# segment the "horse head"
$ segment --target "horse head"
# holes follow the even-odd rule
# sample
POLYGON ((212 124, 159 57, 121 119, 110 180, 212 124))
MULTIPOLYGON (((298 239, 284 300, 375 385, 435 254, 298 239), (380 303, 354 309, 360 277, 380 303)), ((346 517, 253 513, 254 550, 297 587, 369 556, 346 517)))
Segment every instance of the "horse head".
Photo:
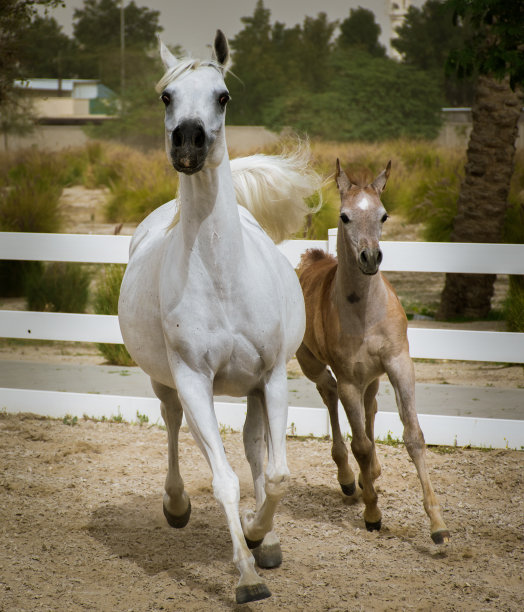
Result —
POLYGON ((213 48, 213 59, 206 61, 195 60, 191 58, 177 59, 160 40, 160 53, 166 72, 156 87, 165 106, 166 151, 175 169, 180 172, 190 175, 202 170, 204 166, 215 167, 219 165, 226 151, 224 131, 225 109, 230 98, 224 79, 229 61, 229 49, 226 37, 221 30, 217 30, 213 48))
POLYGON ((357 262, 359 268, 364 274, 373 275, 377 273, 382 259, 382 252, 379 245, 383 224, 389 218, 381 201, 380 196, 385 186, 390 173, 391 161, 389 161, 385 169, 372 181, 368 183, 368 178, 360 177, 349 177, 340 167, 340 163, 337 158, 335 178, 341 199, 340 218, 338 231, 343 232, 345 243, 357 262))

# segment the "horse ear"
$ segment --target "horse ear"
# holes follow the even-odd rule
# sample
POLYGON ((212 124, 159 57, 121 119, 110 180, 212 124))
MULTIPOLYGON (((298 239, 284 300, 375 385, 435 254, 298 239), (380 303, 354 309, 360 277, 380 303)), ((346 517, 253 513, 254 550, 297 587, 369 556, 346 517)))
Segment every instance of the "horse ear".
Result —
POLYGON ((158 37, 160 48, 160 55, 165 68, 167 70, 175 66, 178 62, 177 58, 172 54, 162 40, 158 37))
POLYGON ((335 180, 338 188, 340 192, 347 191, 351 187, 351 183, 345 172, 341 169, 339 160, 337 157, 336 161, 336 165, 335 180))
POLYGON ((221 66, 226 70, 229 64, 230 57, 229 48, 226 36, 224 34, 220 29, 218 29, 215 37, 213 49, 214 53, 213 52, 214 57, 221 66))
POLYGON ((384 189, 388 180, 391 168, 391 159, 387 165, 385 169, 377 176, 371 185, 375 190, 380 195, 384 189))

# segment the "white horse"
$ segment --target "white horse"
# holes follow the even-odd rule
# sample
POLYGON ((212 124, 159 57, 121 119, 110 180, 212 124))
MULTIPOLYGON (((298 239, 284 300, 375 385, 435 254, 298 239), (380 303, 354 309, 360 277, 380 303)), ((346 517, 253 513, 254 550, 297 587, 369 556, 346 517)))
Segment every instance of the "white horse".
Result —
POLYGON ((131 243, 129 263, 120 289, 119 318, 122 334, 130 354, 150 377, 167 427, 169 456, 163 508, 169 525, 179 528, 188 524, 191 507, 178 466, 178 436, 183 414, 195 439, 212 469, 214 494, 223 507, 233 542, 233 558, 240 574, 235 600, 239 603, 265 598, 271 594, 255 570, 252 547, 260 567, 274 567, 281 563, 280 545, 272 529, 274 511, 285 491, 289 475, 286 459, 287 393, 286 364, 301 343, 305 327, 304 301, 295 271, 248 210, 237 205, 238 200, 253 211, 264 227, 275 230, 280 239, 303 222, 308 210, 303 198, 319 188, 318 175, 305 167, 304 156, 255 156, 230 163, 225 140, 225 108, 230 96, 223 80, 230 54, 225 35, 218 30, 214 43, 213 61, 177 60, 161 42, 161 56, 167 72, 156 87, 165 105, 166 150, 180 177, 178 198, 158 208, 139 225, 131 243), (247 396, 247 413, 243 442, 254 480, 256 511, 239 515, 239 480, 226 459, 213 404, 213 395, 247 396), (265 475, 264 468, 266 444, 268 453, 265 475))

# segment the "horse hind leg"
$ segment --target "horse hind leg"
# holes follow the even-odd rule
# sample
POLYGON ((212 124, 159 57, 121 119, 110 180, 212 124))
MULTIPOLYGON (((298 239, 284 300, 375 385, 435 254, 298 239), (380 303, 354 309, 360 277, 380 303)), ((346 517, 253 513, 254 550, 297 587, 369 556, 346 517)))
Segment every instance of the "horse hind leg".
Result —
POLYGON ((339 399, 336 381, 324 364, 317 360, 308 348, 303 343, 296 354, 299 363, 304 374, 315 383, 318 391, 329 412, 333 439, 331 452, 333 460, 337 466, 337 478, 343 493, 350 498, 356 493, 355 476, 348 462, 348 451, 341 432, 338 411, 338 403, 339 399))
MULTIPOLYGON (((266 496, 264 486, 264 464, 267 442, 264 399, 262 394, 258 392, 248 396, 247 405, 247 414, 243 432, 243 439, 246 457, 250 465, 253 478, 256 504, 256 511, 261 507, 266 496)), ((247 545, 251 548, 256 562, 259 567, 268 569, 280 566, 282 562, 282 553, 278 537, 272 529, 264 537, 261 543, 247 541, 247 545)))
POLYGON ((178 445, 179 432, 183 416, 183 410, 176 390, 165 386, 151 379, 153 390, 161 402, 161 413, 167 429, 168 437, 168 470, 165 482, 165 492, 163 500, 163 510, 165 518, 170 526, 176 528, 182 528, 186 526, 190 518, 191 510, 191 505, 189 497, 184 489, 184 484, 179 470, 178 445))

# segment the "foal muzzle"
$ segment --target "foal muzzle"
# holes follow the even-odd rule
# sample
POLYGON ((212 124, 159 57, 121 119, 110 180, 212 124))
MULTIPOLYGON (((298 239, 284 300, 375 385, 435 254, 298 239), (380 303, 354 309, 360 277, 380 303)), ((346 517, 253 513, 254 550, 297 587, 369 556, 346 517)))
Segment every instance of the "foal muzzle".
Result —
POLYGON ((172 164, 176 170, 185 174, 190 175, 199 171, 203 168, 209 148, 208 140, 203 123, 199 120, 183 120, 173 131, 171 137, 171 149, 170 153, 172 164))
POLYGON ((359 267, 361 271, 365 274, 369 275, 373 275, 377 273, 383 258, 382 250, 378 247, 376 248, 366 248, 361 251, 359 255, 358 262, 359 267))

